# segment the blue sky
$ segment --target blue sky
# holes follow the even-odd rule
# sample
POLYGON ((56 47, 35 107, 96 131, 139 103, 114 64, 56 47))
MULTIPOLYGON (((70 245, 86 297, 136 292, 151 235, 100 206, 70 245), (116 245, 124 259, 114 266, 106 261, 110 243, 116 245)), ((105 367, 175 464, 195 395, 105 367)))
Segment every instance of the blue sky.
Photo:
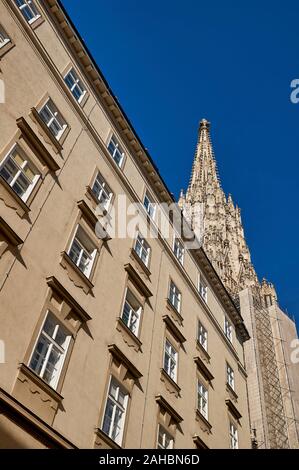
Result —
POLYGON ((299 77, 299 30, 298 25, 299 3, 295 1, 241 1, 163 0, 140 1, 136 0, 63 0, 63 4, 143 142, 151 154, 170 190, 177 198, 181 188, 187 188, 197 136, 198 121, 205 116, 211 123, 211 135, 223 188, 232 194, 234 200, 241 208, 246 237, 259 278, 265 277, 275 283, 282 307, 299 320, 299 295, 297 273, 299 264, 298 233, 299 226, 298 215, 299 186, 298 181, 299 105, 290 102, 290 81, 299 77))

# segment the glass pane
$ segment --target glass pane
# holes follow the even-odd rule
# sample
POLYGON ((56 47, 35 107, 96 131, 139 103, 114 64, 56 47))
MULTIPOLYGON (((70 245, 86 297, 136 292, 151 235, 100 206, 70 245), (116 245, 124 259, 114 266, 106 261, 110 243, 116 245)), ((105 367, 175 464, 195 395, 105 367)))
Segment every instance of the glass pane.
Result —
POLYGON ((52 315, 48 315, 46 319, 45 323, 43 327, 43 331, 44 331, 51 337, 53 337, 54 332, 56 324, 56 322, 53 317, 52 315))
POLYGON ((53 382, 57 374, 58 366, 61 357, 61 353, 53 347, 48 360, 46 368, 43 375, 43 379, 47 382, 49 383, 53 382))
POLYGON ((30 362, 30 368, 36 372, 38 374, 40 374, 48 349, 50 345, 49 341, 44 337, 42 335, 39 339, 34 351, 32 358, 30 362))
POLYGON ((131 308, 129 304, 126 301, 125 303, 122 316, 123 321, 128 325, 129 323, 130 316, 131 312, 131 308))
POLYGON ((17 166, 16 165, 10 157, 6 162, 5 164, 0 171, 1 176, 9 183, 10 183, 16 174, 18 170, 17 166))
POLYGON ((30 183, 25 176, 21 173, 20 173, 17 179, 13 185, 12 186, 12 187, 17 194, 21 197, 22 197, 27 190, 30 184, 30 183))
POLYGON ((103 425, 103 431, 108 435, 110 435, 110 431, 112 423, 112 419, 113 411, 115 405, 114 404, 111 400, 112 399, 108 398, 107 401, 104 418, 103 425))
POLYGON ((81 247, 78 243, 76 239, 74 239, 74 240, 71 247, 69 254, 70 257, 76 265, 78 262, 81 251, 81 247))
POLYGON ((123 412, 119 407, 116 407, 115 415, 114 418, 114 422, 111 424, 113 425, 112 432, 111 436, 113 440, 117 441, 118 437, 120 436, 121 428, 121 424, 123 412))
POLYGON ((55 338, 55 342, 60 346, 64 348, 66 342, 67 336, 62 327, 60 325, 59 327, 55 338))

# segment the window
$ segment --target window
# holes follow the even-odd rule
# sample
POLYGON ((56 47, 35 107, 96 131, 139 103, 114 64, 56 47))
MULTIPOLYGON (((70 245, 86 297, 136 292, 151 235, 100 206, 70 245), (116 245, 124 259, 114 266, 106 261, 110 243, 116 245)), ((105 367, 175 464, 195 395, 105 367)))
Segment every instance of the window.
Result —
POLYGON ((224 328, 225 336, 230 340, 228 341, 232 342, 232 325, 229 320, 225 317, 224 322, 224 328))
POLYGON ((4 159, 0 166, 0 175, 10 186, 21 199, 25 202, 28 198, 40 176, 32 163, 27 160, 27 158, 21 150, 16 145, 4 159))
POLYGON ((150 248, 148 244, 144 238, 139 234, 138 233, 136 240, 134 249, 138 256, 146 266, 148 266, 150 253, 150 248))
POLYGON ((180 240, 176 239, 174 241, 174 246, 173 250, 176 257, 183 266, 184 258, 184 247, 180 240))
POLYGON ((207 331, 201 323, 199 320, 198 325, 198 341, 202 347, 206 350, 207 350, 207 340, 208 336, 207 331))
POLYGON ((142 310, 141 306, 133 295, 130 290, 127 290, 126 297, 121 317, 123 321, 132 332, 137 336, 138 334, 140 321, 142 310))
POLYGON ((180 292, 174 283, 171 280, 170 284, 169 293, 169 300, 170 302, 177 311, 180 312, 181 302, 181 294, 180 292))
POLYGON ((124 159, 124 152, 122 148, 117 140, 115 136, 112 136, 109 143, 108 148, 108 150, 114 160, 119 167, 121 167, 124 159))
POLYGON ((76 232, 69 249, 68 254, 74 263, 87 278, 89 278, 91 273, 92 268, 95 258, 97 249, 96 248, 84 231, 81 226, 78 226, 76 232))
POLYGON ((37 19, 41 16, 40 15, 37 9, 33 0, 16 0, 16 3, 21 12, 28 23, 31 24, 37 19))
POLYGON ((173 449, 174 447, 174 440, 172 436, 167 432, 164 429, 161 425, 159 425, 158 434, 158 439, 157 448, 160 449, 173 449))
POLYGON ((113 193, 107 183, 101 175, 102 174, 98 173, 92 187, 92 192, 93 192, 102 208, 108 211, 113 195, 113 193))
POLYGON ((56 389, 60 375, 69 345, 71 336, 66 330, 58 321, 53 314, 49 312, 43 325, 29 363, 29 367, 38 375, 52 387, 56 389))
POLYGON ((50 130, 56 139, 59 140, 63 133, 67 127, 67 125, 62 116, 56 107, 51 99, 49 99, 39 112, 40 116, 46 125, 50 130))
POLYGON ((207 302, 207 284, 201 274, 199 277, 199 292, 202 299, 206 302, 207 302))
POLYGON ((143 203, 147 213, 153 220, 155 217, 156 205, 153 201, 152 199, 146 191, 146 193, 144 197, 144 203, 143 203))
POLYGON ((230 423, 230 448, 233 449, 238 449, 238 432, 236 427, 234 424, 230 423))
POLYGON ((198 381, 198 405, 197 403, 198 411, 205 417, 203 418, 208 419, 208 391, 204 386, 203 384, 198 381))
POLYGON ((227 365, 227 383, 234 391, 235 386, 234 377, 234 372, 230 365, 228 363, 227 365))
POLYGON ((168 339, 165 340, 164 359, 164 369, 167 374, 176 382, 177 378, 177 365, 178 353, 168 340, 168 339))
POLYGON ((72 68, 65 76, 64 78, 65 82, 75 98, 78 102, 79 103, 81 102, 86 93, 86 90, 83 84, 83 83, 78 76, 77 72, 72 68))
POLYGON ((0 49, 5 45, 10 42, 10 38, 9 37, 4 29, 0 23, 0 49))
POLYGON ((115 379, 111 377, 105 410, 102 428, 103 432, 105 433, 120 446, 122 442, 125 420, 126 412, 128 400, 128 393, 123 389, 119 385, 115 380, 115 379))

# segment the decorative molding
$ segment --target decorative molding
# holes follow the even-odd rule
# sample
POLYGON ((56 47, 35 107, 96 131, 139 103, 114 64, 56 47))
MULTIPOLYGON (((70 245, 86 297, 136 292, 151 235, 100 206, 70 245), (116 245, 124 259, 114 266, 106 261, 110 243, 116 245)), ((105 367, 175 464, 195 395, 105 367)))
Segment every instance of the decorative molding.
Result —
POLYGON ((238 398, 238 396, 234 389, 228 384, 230 383, 226 383, 226 389, 228 392, 233 401, 237 402, 238 398))
POLYGON ((160 380, 164 383, 167 390, 170 394, 174 394, 176 398, 180 397, 181 388, 179 386, 169 375, 164 369, 165 368, 161 368, 160 371, 161 371, 160 380))
POLYGON ((51 131, 42 119, 39 114, 37 110, 33 107, 31 110, 30 116, 33 121, 37 124, 39 132, 42 136, 47 144, 51 145, 51 146, 56 154, 57 154, 61 152, 63 148, 59 141, 54 136, 51 131))
POLYGON ((54 291, 58 293, 71 307, 74 312, 78 315, 82 322, 86 322, 92 319, 91 318, 91 317, 79 304, 60 282, 58 281, 56 277, 52 276, 46 278, 47 283, 50 288, 54 291))
POLYGON ((212 426, 210 422, 206 419, 198 409, 196 409, 196 421, 198 421, 201 429, 204 432, 211 434, 212 426))
POLYGON ((0 176, 0 200, 2 200, 7 207, 12 209, 16 211, 20 218, 22 218, 30 212, 30 209, 27 205, 17 194, 10 186, 2 176, 0 176))
POLYGON ((155 399, 159 406, 167 412, 172 418, 176 423, 177 425, 181 423, 183 420, 183 419, 179 414, 168 402, 161 394, 159 394, 155 396, 155 399))
POLYGON ((16 247, 24 243, 23 242, 23 241, 14 231, 0 215, 0 231, 8 242, 11 245, 16 247))
POLYGON ((204 450, 205 449, 209 449, 209 448, 204 442, 198 435, 194 435, 193 437, 193 441, 197 448, 200 449, 204 450))
POLYGON ((148 279, 150 278, 151 274, 151 273, 148 267, 145 265, 136 252, 134 248, 132 248, 130 252, 130 256, 133 261, 136 262, 137 271, 138 271, 148 279))
POLYGON ((84 217, 84 218, 88 223, 94 232, 96 224, 98 220, 98 219, 96 215, 87 204, 84 200, 79 200, 78 202, 77 200, 77 205, 84 217))
POLYGON ((143 296, 146 298, 152 297, 150 296, 154 295, 152 293, 145 283, 134 268, 130 263, 128 263, 124 265, 124 267, 128 274, 130 278, 143 296))
POLYGON ((166 301, 166 305, 167 309, 171 312, 171 315, 175 322, 176 321, 181 326, 183 326, 183 318, 182 316, 174 306, 173 306, 168 297, 167 297, 166 301))
POLYGON ((197 338, 196 343, 196 347, 200 354, 202 360, 207 361, 205 362, 210 363, 211 356, 210 358, 210 356, 206 350, 200 343, 197 338))
MULTIPOLYGON (((56 403, 62 402, 63 398, 64 397, 60 394, 52 387, 39 376, 25 364, 20 362, 19 366, 19 370, 30 379, 43 391, 53 399, 56 403)), ((42 401, 49 401, 49 399, 45 400, 41 398, 42 401)), ((31 393, 35 393, 37 392, 31 390, 31 393)))
POLYGON ((178 341, 182 344, 186 341, 186 339, 170 317, 170 316, 166 314, 167 315, 162 316, 163 321, 164 321, 168 328, 178 341))
POLYGON ((33 151, 36 156, 41 160, 42 164, 47 166, 51 171, 55 172, 60 169, 60 167, 40 140, 24 118, 22 116, 16 120, 17 125, 21 131, 23 136, 25 140, 33 151))
POLYGON ((113 449, 122 449, 122 447, 120 446, 114 441, 105 433, 99 428, 97 428, 95 432, 96 433, 95 446, 98 448, 106 449, 104 448, 113 449), (104 442, 104 446, 103 444, 104 442))
POLYGON ((230 412, 235 418, 235 419, 239 421, 242 417, 241 413, 238 410, 234 404, 230 399, 226 399, 225 402, 230 412))
POLYGON ((140 341, 138 337, 134 335, 134 334, 127 326, 121 318, 120 317, 117 319, 117 323, 116 327, 117 331, 119 331, 124 341, 127 345, 128 347, 132 348, 137 352, 141 351, 142 342, 140 341))
POLYGON ((198 369, 208 382, 211 382, 214 378, 214 377, 202 360, 199 356, 195 356, 197 357, 194 357, 194 361, 196 364, 198 369))
POLYGON ((118 347, 116 344, 111 344, 109 345, 108 346, 108 350, 111 354, 114 357, 119 361, 124 364, 135 380, 139 380, 142 376, 142 375, 139 371, 126 356, 118 347))

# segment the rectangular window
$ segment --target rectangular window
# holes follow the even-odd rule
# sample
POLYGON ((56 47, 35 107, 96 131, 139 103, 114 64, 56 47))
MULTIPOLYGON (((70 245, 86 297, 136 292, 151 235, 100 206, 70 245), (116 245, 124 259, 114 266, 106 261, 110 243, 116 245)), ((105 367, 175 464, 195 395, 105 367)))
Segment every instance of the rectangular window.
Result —
POLYGON ((66 74, 64 78, 65 82, 75 98, 78 103, 80 103, 87 92, 83 83, 80 79, 77 73, 74 69, 75 68, 71 68, 71 70, 66 74))
POLYGON ((205 419, 208 419, 208 391, 204 386, 203 384, 198 381, 198 411, 203 415, 205 419))
POLYGON ((233 449, 238 449, 238 432, 236 427, 234 424, 230 423, 230 448, 233 449))
POLYGON ((139 331, 140 320, 142 312, 142 307, 130 290, 127 290, 126 297, 121 317, 123 321, 132 332, 137 336, 139 331))
POLYGON ((174 283, 171 280, 170 284, 169 293, 169 300, 170 302, 177 311, 180 312, 181 304, 181 293, 174 283))
POLYGON ((166 373, 170 376, 172 380, 176 382, 177 380, 177 370, 178 354, 177 352, 168 339, 165 340, 164 357, 164 369, 166 373))
POLYGON ((128 401, 128 394, 116 381, 113 377, 111 377, 109 389, 106 404, 103 422, 102 427, 103 432, 108 435, 111 439, 121 446, 122 442, 124 428, 125 422, 126 412, 128 401))
POLYGON ((39 114, 42 119, 51 132, 57 140, 59 140, 67 127, 67 125, 62 116, 56 107, 50 98, 40 110, 39 114))
POLYGON ((234 371, 228 363, 227 366, 227 383, 233 390, 235 389, 234 372, 234 371))
POLYGON ((148 215, 154 220, 155 217, 156 205, 152 199, 146 191, 146 193, 144 197, 144 202, 143 204, 145 208, 148 215))
POLYGON ((0 165, 0 175, 11 187, 21 199, 25 202, 28 198, 34 187, 40 175, 34 166, 16 145, 5 158, 0 165))
POLYGON ((148 244, 144 238, 139 234, 138 233, 136 240, 134 249, 138 256, 146 266, 148 266, 150 253, 150 248, 148 244))
POLYGON ((15 0, 18 7, 26 20, 31 25, 34 21, 40 17, 40 15, 33 0, 15 0))
POLYGON ((207 351, 208 334, 206 329, 204 327, 200 321, 198 323, 198 341, 203 348, 207 351))
POLYGON ((71 336, 63 326, 61 325, 53 314, 49 312, 43 325, 29 363, 29 367, 38 375, 52 387, 55 389, 57 386, 70 341, 71 336))
POLYGON ((159 426, 158 433, 158 437, 157 448, 160 449, 173 449, 174 447, 174 440, 172 436, 167 432, 165 430, 160 424, 159 426))
POLYGON ((93 192, 102 208, 108 211, 113 195, 113 193, 107 183, 104 179, 100 173, 98 173, 92 186, 92 192, 93 192))
POLYGON ((108 147, 108 150, 114 160, 119 167, 121 168, 123 163, 124 157, 124 152, 122 148, 114 135, 113 135, 110 140, 108 147))
POLYGON ((95 258, 97 250, 96 248, 84 231, 80 225, 77 228, 76 232, 69 249, 68 254, 74 263, 82 272, 89 279, 91 272, 92 268, 95 258))
POLYGON ((0 23, 0 48, 1 48, 5 45, 10 42, 10 38, 9 37, 4 29, 0 23))
POLYGON ((184 258, 184 247, 180 240, 176 239, 174 241, 174 246, 173 250, 176 257, 183 266, 184 258))
POLYGON ((203 275, 199 275, 199 292, 202 299, 206 302, 207 302, 207 293, 208 287, 207 289, 207 284, 202 276, 203 275))
POLYGON ((224 323, 224 329, 225 335, 232 344, 232 332, 233 328, 231 323, 225 316, 224 323))

